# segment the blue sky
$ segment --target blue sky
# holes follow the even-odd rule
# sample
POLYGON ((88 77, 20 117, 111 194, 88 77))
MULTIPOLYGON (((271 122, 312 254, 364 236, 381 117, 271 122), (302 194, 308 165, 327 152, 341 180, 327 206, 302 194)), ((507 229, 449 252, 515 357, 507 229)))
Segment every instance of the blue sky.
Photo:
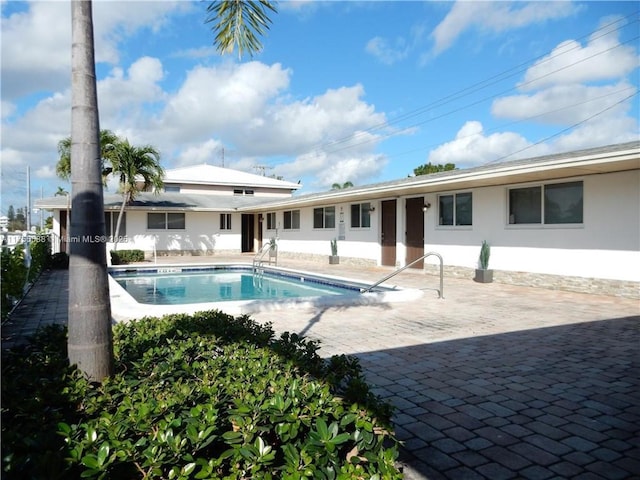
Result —
MULTIPOLYGON (((266 173, 304 184, 300 194, 329 189, 334 182, 360 185, 405 177, 422 163, 455 163, 459 168, 636 140, 639 135, 639 8, 637 2, 548 2, 280 1, 271 28, 263 40, 264 50, 253 57, 219 56, 212 45, 213 35, 204 21, 207 2, 121 1, 94 1, 94 23, 101 128, 110 129, 137 145, 151 144, 160 150, 165 169, 205 162, 259 174, 261 165, 266 173)), ((2 0, 2 210, 26 205, 27 165, 30 169, 32 199, 54 195, 58 186, 69 189, 71 185, 55 177, 56 143, 70 134, 70 7, 68 1, 22 2, 2 0)))

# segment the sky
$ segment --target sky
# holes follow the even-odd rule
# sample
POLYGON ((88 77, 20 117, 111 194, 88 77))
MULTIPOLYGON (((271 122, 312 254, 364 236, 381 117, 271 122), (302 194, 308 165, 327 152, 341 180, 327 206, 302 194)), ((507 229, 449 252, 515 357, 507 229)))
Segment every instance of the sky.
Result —
MULTIPOLYGON (((93 1, 93 8, 100 125, 138 146, 151 145, 159 150, 164 169, 207 163, 257 174, 274 175, 302 185, 297 194, 329 190, 334 183, 362 185, 407 177, 420 165, 453 163, 461 168, 639 140, 640 18, 638 2, 498 1, 419 2, 415 1, 280 1, 259 53, 239 58, 237 52, 220 56, 213 44, 214 34, 205 22, 207 1, 93 1)), ((70 190, 70 184, 54 176, 58 141, 70 135, 70 6, 68 1, 25 2, 1 0, 1 212, 27 205, 27 190, 33 199, 53 196, 59 187, 70 190)), ((109 184, 106 193, 117 192, 117 185, 109 184)))

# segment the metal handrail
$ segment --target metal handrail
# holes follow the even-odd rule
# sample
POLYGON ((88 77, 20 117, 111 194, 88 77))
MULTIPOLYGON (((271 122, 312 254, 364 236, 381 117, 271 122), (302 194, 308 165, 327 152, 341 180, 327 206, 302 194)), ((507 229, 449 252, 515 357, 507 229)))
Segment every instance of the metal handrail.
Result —
POLYGON ((422 260, 423 260, 430 256, 435 256, 439 258, 440 262, 440 289, 438 290, 439 298, 442 299, 444 298, 443 293, 443 258, 439 253, 435 252, 428 252, 419 258, 402 267, 387 275, 377 282, 369 287, 361 291, 361 293, 369 292, 373 289, 391 278, 401 272, 422 260))
POLYGON ((263 258, 269 251, 273 248, 271 244, 267 243, 262 246, 258 252, 254 257, 253 262, 253 266, 254 270, 257 267, 261 266, 264 261, 263 258))

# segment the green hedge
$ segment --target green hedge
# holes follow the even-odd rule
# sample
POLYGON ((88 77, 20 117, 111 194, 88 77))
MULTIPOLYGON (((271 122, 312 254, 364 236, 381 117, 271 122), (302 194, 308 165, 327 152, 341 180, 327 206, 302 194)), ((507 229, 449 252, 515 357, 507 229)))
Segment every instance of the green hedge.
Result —
POLYGON ((396 467, 397 445, 389 427, 391 408, 371 394, 356 359, 340 356, 324 362, 317 353, 318 344, 289 333, 276 338, 270 325, 262 326, 245 316, 233 317, 214 311, 145 319, 113 328, 117 373, 99 386, 91 385, 65 364, 65 332, 50 329, 42 333, 25 352, 13 352, 2 362, 2 451, 4 478, 104 478, 121 479, 144 478, 301 479, 402 478, 396 467))
POLYGON ((12 248, 2 247, 1 258, 1 274, 0 287, 2 299, 2 321, 6 318, 16 302, 20 300, 24 294, 26 287, 33 282, 44 269, 49 267, 51 263, 51 248, 49 235, 39 235, 31 239, 29 246, 31 258, 30 269, 25 264, 25 244, 19 244, 12 248))
POLYGON ((111 251, 111 261, 112 265, 117 265, 128 264, 132 262, 142 262, 146 259, 143 251, 138 249, 134 249, 132 250, 125 250, 111 251))

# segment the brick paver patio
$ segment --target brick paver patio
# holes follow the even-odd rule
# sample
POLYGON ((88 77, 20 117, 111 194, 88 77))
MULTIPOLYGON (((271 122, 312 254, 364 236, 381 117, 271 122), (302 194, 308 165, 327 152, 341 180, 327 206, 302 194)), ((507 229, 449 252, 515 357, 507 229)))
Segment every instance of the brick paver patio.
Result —
MULTIPOLYGON (((466 279, 445 279, 445 300, 439 300, 432 287, 437 286, 437 278, 410 271, 397 276, 389 283, 426 290, 420 300, 396 304, 262 312, 251 315, 259 322, 271 322, 277 331, 301 332, 322 342, 321 355, 348 353, 359 358, 375 391, 396 406, 395 422, 397 435, 404 443, 401 459, 407 479, 621 479, 640 478, 640 301, 632 299, 574 293, 496 284, 478 284, 466 279)), ((2 329, 3 350, 43 323, 66 323, 67 271, 45 272, 2 329)), ((323 265, 281 259, 285 266, 374 282, 389 271, 382 268, 323 265)), ((250 257, 223 258, 181 257, 162 261, 250 261, 250 257)))

